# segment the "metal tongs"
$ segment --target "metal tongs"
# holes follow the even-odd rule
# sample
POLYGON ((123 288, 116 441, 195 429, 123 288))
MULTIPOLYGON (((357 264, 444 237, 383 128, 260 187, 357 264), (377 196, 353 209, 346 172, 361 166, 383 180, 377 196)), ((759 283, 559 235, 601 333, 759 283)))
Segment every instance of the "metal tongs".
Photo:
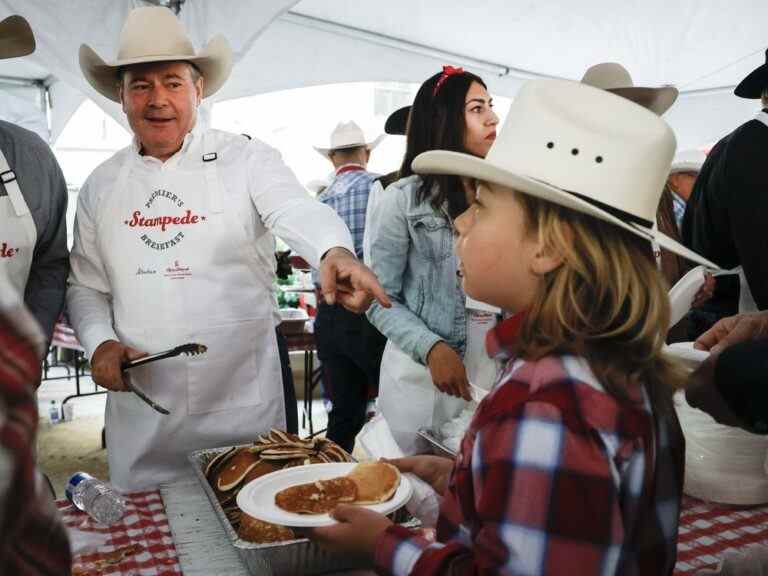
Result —
MULTIPOLYGON (((120 369, 123 371, 155 361, 177 356, 181 354, 190 355, 198 355, 206 352, 208 348, 204 345, 195 343, 190 343, 175 347, 175 348, 133 360, 123 362, 120 369)), ((166 415, 171 414, 168 410, 155 402, 151 399, 142 391, 128 380, 125 380, 127 387, 138 396, 143 401, 159 413, 166 415)))

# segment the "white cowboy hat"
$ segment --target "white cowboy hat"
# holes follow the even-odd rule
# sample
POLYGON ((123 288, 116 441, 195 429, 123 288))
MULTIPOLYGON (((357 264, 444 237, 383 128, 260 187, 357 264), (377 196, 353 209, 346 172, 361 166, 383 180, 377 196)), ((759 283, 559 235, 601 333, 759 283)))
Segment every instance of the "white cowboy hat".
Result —
POLYGON ((330 145, 326 147, 322 146, 314 146, 315 150, 328 159, 330 152, 336 150, 364 146, 369 150, 373 150, 381 141, 385 135, 381 135, 369 143, 366 140, 363 131, 353 120, 349 122, 339 122, 332 132, 330 138, 330 145))
POLYGON ((640 87, 635 87, 628 71, 621 64, 610 62, 595 64, 587 70, 581 80, 582 83, 611 92, 628 99, 660 115, 667 111, 674 103, 678 96, 678 89, 672 86, 663 86, 658 88, 640 87))
POLYGON ((671 166, 670 174, 685 172, 700 172, 707 156, 705 152, 697 149, 690 149, 677 152, 676 153, 671 166))
POLYGON ((81 44, 79 52, 79 61, 82 72, 91 85, 100 93, 111 100, 119 102, 117 87, 117 75, 120 68, 135 64, 172 61, 187 61, 193 63, 200 71, 204 79, 203 97, 210 96, 220 89, 230 75, 232 64, 232 56, 230 46, 224 37, 220 35, 213 37, 202 51, 196 53, 183 25, 171 11, 164 7, 138 7, 130 12, 121 31, 117 59, 110 63, 105 62, 89 45, 81 44))
POLYGON ((28 55, 34 52, 36 46, 34 36, 30 26, 26 19, 18 15, 12 15, 0 21, 0 59, 5 59, 24 56, 28 55))
POLYGON ((531 81, 523 85, 512 104, 503 128, 484 159, 452 151, 428 151, 416 157, 412 166, 416 173, 460 175, 499 184, 611 223, 686 258, 713 268, 717 266, 655 229, 656 213, 675 149, 675 137, 668 125, 655 114, 611 93, 572 81, 547 79, 531 81))

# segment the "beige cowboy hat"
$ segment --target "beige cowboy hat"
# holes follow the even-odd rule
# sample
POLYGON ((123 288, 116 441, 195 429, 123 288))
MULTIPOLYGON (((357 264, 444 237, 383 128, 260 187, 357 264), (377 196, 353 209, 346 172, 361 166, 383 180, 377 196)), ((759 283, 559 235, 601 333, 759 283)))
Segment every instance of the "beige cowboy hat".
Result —
POLYGON ((664 114, 675 102, 679 94, 677 88, 670 86, 664 86, 656 88, 634 86, 632 79, 628 71, 621 64, 610 62, 595 64, 587 70, 581 80, 582 83, 611 92, 628 99, 660 115, 664 114))
POLYGON ((696 149, 691 149, 687 150, 683 150, 676 153, 671 166, 670 174, 685 172, 700 172, 703 165, 707 157, 706 153, 704 151, 696 149))
POLYGON ((171 11, 164 7, 139 7, 131 11, 121 31, 117 59, 111 63, 106 62, 90 47, 84 44, 80 46, 79 61, 82 72, 91 85, 101 94, 114 101, 120 102, 116 86, 119 68, 136 64, 172 61, 187 61, 193 63, 200 71, 204 79, 203 97, 210 96, 221 88, 229 76, 232 68, 232 54, 229 44, 223 36, 219 35, 212 38, 204 49, 196 53, 183 25, 171 11))
POLYGON ((656 229, 656 212, 669 171, 676 144, 673 132, 659 116, 609 92, 572 81, 547 79, 527 82, 521 88, 511 106, 504 126, 485 158, 445 150, 424 152, 415 158, 412 167, 416 173, 459 175, 499 184, 611 223, 686 258, 713 268, 717 266, 656 229))
POLYGON ((19 57, 28 55, 34 52, 36 44, 32 30, 26 19, 18 15, 12 15, 0 21, 0 59, 5 59, 19 57))
POLYGON ((381 142, 385 135, 381 135, 369 143, 366 139, 362 129, 353 121, 348 122, 339 122, 332 132, 330 138, 330 144, 327 146, 314 146, 315 150, 328 159, 330 154, 334 150, 364 146, 369 150, 373 150, 381 142))

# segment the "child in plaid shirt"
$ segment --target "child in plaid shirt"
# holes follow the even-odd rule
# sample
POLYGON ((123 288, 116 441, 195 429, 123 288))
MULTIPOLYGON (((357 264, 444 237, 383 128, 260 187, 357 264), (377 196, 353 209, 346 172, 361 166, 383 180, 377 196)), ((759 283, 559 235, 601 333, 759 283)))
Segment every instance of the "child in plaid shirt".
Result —
POLYGON ((652 259, 651 239, 692 259, 707 262, 656 231, 651 225, 674 150, 674 137, 662 119, 613 94, 568 81, 543 80, 527 83, 518 94, 500 136, 485 160, 445 151, 424 153, 413 162, 415 171, 458 174, 476 180, 476 202, 454 222, 459 235, 456 245, 466 294, 515 313, 486 337, 489 353, 508 361, 494 388, 479 405, 454 461, 433 456, 418 456, 391 461, 405 472, 412 472, 431 484, 442 498, 435 543, 364 508, 340 506, 332 513, 340 524, 315 530, 314 536, 328 546, 372 557, 381 573, 430 575, 445 574, 671 574, 675 565, 678 516, 682 489, 684 441, 672 405, 672 392, 683 383, 683 372, 661 353, 670 315, 666 286, 652 259))

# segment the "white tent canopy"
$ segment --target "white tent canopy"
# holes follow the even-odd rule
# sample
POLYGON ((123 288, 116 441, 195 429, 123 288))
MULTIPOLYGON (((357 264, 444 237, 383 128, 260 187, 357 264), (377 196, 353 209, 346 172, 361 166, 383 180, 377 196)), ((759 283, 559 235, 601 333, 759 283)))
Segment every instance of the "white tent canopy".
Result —
MULTIPOLYGON (((452 0, 331 0, 171 0, 180 6, 180 15, 198 48, 217 32, 227 36, 235 53, 234 75, 214 99, 221 100, 277 90, 337 82, 374 81, 420 82, 446 64, 461 65, 485 78, 492 93, 512 97, 527 78, 546 76, 579 79, 587 67, 601 61, 618 61, 630 70, 637 85, 674 84, 682 94, 666 117, 677 133, 680 148, 706 146, 752 116, 759 108, 759 103, 734 97, 733 88, 742 77, 763 62, 768 39, 763 23, 768 21, 768 4, 762 0, 641 0, 581 0, 535 0, 467 2, 452 0)), ((44 0, 0 0, 0 18, 17 12, 29 20, 38 41, 38 51, 26 58, 0 62, 0 76, 33 81, 28 88, 0 80, 0 116, 31 125, 41 125, 41 91, 49 90, 50 137, 53 142, 83 98, 90 97, 121 122, 120 107, 98 95, 86 84, 77 64, 78 46, 87 42, 104 58, 112 60, 125 14, 136 5, 168 4, 170 0, 70 0, 61 3, 44 0)))

